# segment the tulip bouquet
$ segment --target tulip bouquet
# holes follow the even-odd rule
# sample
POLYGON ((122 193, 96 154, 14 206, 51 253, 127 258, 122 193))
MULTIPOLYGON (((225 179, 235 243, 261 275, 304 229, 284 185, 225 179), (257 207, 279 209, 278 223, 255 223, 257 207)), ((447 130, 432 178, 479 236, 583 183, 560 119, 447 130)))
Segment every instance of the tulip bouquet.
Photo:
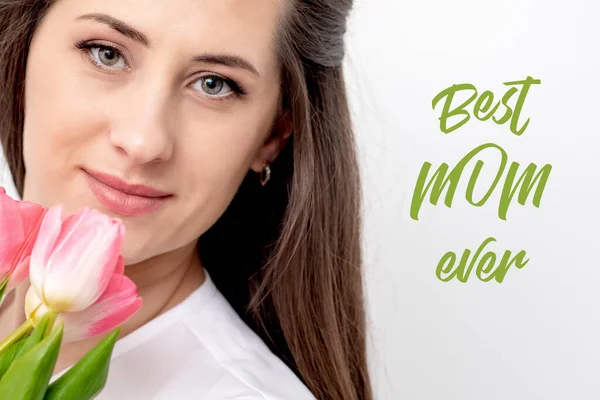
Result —
POLYGON ((44 399, 79 400, 92 399, 102 391, 106 382, 113 348, 120 331, 119 326, 139 310, 141 303, 135 284, 124 275, 124 263, 120 252, 126 230, 121 221, 88 208, 65 218, 61 206, 56 206, 46 209, 34 203, 14 200, 0 187, 0 314, 3 297, 28 277, 31 284, 26 294, 24 314, 25 322, 0 343, 0 400, 40 400, 44 399), (51 382, 61 344, 104 334, 109 334, 63 375, 51 382))

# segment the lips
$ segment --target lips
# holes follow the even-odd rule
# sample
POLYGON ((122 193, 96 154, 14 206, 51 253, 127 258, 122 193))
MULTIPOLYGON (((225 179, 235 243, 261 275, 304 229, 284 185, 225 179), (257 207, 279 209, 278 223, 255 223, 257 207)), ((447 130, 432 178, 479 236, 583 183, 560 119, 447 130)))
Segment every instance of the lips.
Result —
POLYGON ((145 185, 133 184, 129 184, 118 178, 110 175, 88 169, 84 169, 85 177, 89 187, 99 202, 109 210, 117 214, 124 216, 137 216, 151 213, 159 209, 173 195, 171 194, 145 185))

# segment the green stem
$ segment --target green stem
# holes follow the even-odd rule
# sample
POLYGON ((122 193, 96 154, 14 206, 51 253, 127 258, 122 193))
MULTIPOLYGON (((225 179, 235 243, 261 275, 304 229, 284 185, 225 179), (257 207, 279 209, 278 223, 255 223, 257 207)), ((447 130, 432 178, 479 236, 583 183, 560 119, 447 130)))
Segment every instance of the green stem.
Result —
POLYGON ((32 322, 28 319, 18 328, 5 339, 0 343, 0 354, 2 354, 5 350, 32 330, 33 326, 32 322))
POLYGON ((48 323, 46 329, 46 333, 45 331, 44 337, 47 337, 51 332, 56 320, 57 314, 56 312, 50 309, 46 313, 49 317, 48 323))

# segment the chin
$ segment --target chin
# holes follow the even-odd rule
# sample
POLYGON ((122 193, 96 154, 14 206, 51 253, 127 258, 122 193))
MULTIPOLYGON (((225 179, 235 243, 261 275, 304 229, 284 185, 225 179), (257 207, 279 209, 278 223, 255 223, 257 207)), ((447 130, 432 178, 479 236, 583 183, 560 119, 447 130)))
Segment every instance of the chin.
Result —
POLYGON ((138 253, 136 253, 128 252, 125 248, 121 253, 123 257, 125 266, 137 264, 142 262, 150 258, 146 255, 138 253))
POLYGON ((126 230, 125 239, 121 251, 121 255, 123 256, 124 262, 126 266, 139 263, 151 257, 148 253, 138 241, 137 244, 134 235, 131 233, 128 235, 126 230))

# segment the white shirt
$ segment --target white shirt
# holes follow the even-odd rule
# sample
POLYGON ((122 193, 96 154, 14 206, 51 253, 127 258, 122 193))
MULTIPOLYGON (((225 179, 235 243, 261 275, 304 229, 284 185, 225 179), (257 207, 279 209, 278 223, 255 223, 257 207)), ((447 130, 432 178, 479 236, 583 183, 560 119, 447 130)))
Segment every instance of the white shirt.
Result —
POLYGON ((209 400, 289 400, 316 399, 294 374, 241 319, 216 287, 205 270, 205 281, 187 299, 118 341, 114 346, 107 384, 96 400, 176 400, 180 399, 209 400))

